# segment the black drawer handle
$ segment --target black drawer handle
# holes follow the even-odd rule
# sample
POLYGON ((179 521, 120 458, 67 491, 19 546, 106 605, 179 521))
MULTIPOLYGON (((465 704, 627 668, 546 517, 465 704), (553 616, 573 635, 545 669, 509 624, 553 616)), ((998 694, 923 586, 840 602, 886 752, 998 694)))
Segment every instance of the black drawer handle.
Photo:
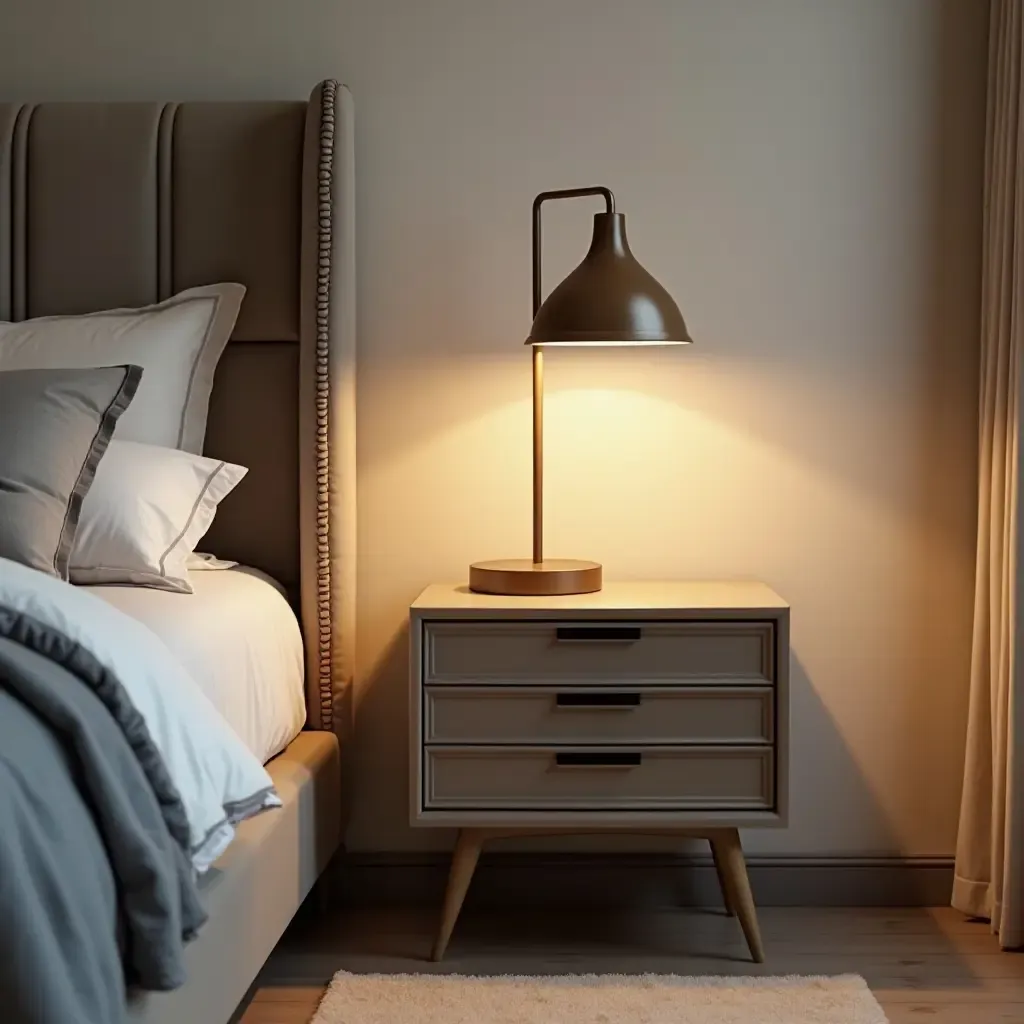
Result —
POLYGON ((612 643, 633 643, 642 639, 642 628, 631 626, 600 626, 584 626, 556 627, 556 642, 589 642, 612 643))
POLYGON ((638 693, 604 692, 557 693, 556 700, 556 707, 563 708, 632 709, 641 706, 642 695, 638 693))
POLYGON ((638 752, 604 752, 600 753, 578 752, 563 752, 555 754, 555 762, 557 767, 573 768, 628 768, 640 766, 642 762, 642 754, 638 752))

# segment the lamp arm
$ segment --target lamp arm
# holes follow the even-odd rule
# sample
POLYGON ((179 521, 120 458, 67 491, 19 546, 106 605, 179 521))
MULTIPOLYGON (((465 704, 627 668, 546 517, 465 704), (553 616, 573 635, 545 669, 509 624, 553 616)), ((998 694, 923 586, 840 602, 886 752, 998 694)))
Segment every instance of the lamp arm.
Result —
MULTIPOLYGON (((543 355, 541 346, 533 345, 532 352, 533 453, 533 564, 543 563, 543 355)), ((612 191, 603 185, 542 192, 536 196, 533 203, 532 263, 533 277, 533 315, 535 319, 542 303, 542 241, 541 218, 543 204, 548 200, 595 196, 601 196, 605 199, 606 213, 615 213, 615 201, 612 191)))
POLYGON ((533 256, 533 293, 532 316, 536 317, 542 302, 542 253, 541 208, 546 201, 591 196, 600 196, 605 199, 606 213, 615 213, 615 199, 610 189, 603 186, 591 186, 580 188, 548 191, 538 194, 533 201, 533 234, 532 238, 533 256))

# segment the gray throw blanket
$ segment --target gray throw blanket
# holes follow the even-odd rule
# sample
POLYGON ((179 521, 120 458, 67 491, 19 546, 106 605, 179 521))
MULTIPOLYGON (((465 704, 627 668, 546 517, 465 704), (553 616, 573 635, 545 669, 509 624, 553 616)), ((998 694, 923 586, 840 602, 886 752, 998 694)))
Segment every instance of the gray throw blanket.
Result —
POLYGON ((119 1024, 124 1020, 127 986, 166 991, 184 982, 183 947, 205 920, 194 881, 184 807, 141 718, 118 681, 85 650, 52 627, 0 605, 0 1018, 7 1024, 119 1024))

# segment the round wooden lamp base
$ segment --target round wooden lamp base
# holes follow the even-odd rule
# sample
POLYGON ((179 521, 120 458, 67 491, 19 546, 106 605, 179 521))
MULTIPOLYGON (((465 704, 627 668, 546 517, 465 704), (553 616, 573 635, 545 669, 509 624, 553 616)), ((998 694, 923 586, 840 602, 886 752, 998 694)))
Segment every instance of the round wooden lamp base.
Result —
POLYGON ((550 559, 536 564, 528 559, 507 559, 475 563, 470 566, 469 587, 476 592, 512 596, 546 596, 579 594, 600 591, 602 587, 602 567, 600 563, 585 560, 550 559))

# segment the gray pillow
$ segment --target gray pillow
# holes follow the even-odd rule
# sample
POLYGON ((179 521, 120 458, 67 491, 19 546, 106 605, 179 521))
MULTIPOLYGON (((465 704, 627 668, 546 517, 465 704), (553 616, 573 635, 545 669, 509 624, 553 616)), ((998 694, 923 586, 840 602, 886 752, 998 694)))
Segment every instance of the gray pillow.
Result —
POLYGON ((143 374, 140 367, 123 365, 88 369, 17 370, 0 372, 0 556, 65 579, 82 503, 118 420, 130 404, 143 374))

